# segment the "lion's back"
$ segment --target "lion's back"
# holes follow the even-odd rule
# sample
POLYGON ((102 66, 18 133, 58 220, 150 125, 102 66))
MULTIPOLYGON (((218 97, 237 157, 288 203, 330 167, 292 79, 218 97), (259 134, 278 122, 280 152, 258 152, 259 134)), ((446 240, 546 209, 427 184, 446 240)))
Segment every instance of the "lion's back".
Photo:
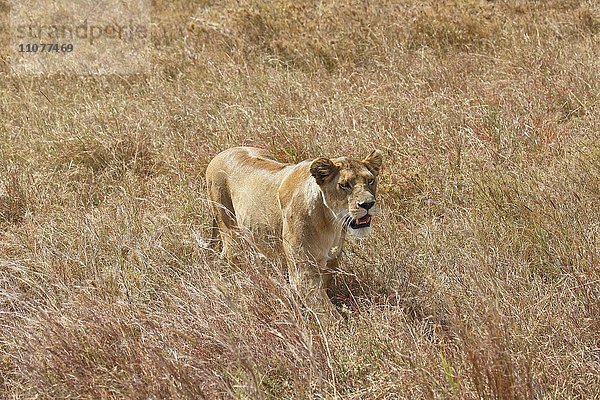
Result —
POLYGON ((280 232, 281 220, 281 212, 277 195, 278 188, 284 178, 293 165, 281 163, 272 159, 266 150, 250 147, 235 147, 223 151, 213 158, 206 169, 206 177, 209 200, 227 208, 234 214, 238 226, 247 228, 253 231, 270 231, 274 233, 280 232))

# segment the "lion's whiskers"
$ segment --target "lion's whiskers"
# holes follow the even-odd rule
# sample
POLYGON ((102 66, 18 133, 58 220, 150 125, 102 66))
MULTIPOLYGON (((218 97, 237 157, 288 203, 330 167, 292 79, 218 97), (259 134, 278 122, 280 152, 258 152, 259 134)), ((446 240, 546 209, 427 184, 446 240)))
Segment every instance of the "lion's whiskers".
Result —
POLYGON ((346 213, 339 216, 336 215, 334 222, 335 225, 341 227, 339 228, 343 228, 349 225, 352 219, 350 213, 346 213))

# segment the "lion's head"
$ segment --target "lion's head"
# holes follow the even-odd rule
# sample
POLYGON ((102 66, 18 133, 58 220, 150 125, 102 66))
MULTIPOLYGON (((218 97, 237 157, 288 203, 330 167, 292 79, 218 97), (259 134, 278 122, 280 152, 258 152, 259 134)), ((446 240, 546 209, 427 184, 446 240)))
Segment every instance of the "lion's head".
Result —
POLYGON ((343 157, 332 159, 321 157, 313 161, 310 167, 310 172, 321 189, 325 203, 334 213, 339 223, 348 227, 349 233, 358 236, 365 236, 371 232, 371 217, 378 214, 378 206, 376 197, 377 183, 378 176, 381 169, 383 159, 382 152, 375 150, 363 160, 359 160, 343 157))

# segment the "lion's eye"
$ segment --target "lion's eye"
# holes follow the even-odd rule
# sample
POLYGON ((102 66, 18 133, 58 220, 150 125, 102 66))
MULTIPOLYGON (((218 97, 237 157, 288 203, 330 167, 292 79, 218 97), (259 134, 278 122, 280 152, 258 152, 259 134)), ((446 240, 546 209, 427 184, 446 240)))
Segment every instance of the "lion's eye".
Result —
POLYGON ((339 183, 339 187, 344 190, 348 190, 351 189, 351 185, 349 183, 343 182, 345 183, 339 183))
POLYGON ((368 181, 368 185, 370 186, 374 185, 375 181, 375 179, 371 179, 368 181))

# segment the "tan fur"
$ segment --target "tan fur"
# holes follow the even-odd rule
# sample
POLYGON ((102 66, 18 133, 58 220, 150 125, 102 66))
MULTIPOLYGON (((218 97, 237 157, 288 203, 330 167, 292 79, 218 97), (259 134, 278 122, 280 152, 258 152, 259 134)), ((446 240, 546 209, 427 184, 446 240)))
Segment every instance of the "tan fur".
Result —
POLYGON ((291 283, 307 306, 322 320, 326 322, 339 318, 326 293, 340 256, 347 231, 358 236, 364 236, 370 232, 370 227, 354 229, 347 227, 350 216, 356 222, 359 218, 377 214, 377 205, 375 201, 377 179, 382 163, 382 153, 376 149, 362 161, 345 157, 329 159, 323 157, 294 164, 285 164, 275 161, 263 150, 247 147, 236 147, 221 152, 209 164, 206 171, 207 188, 214 219, 214 232, 219 231, 223 246, 223 255, 235 260, 235 236, 245 232, 256 243, 265 241, 285 253, 291 283))

